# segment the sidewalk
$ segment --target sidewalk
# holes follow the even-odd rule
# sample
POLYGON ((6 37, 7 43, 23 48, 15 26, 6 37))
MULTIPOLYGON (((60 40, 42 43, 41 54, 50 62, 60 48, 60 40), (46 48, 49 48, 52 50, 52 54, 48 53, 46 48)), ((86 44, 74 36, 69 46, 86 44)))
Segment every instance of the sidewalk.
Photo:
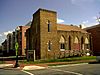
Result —
POLYGON ((0 64, 0 69, 10 69, 23 70, 30 70, 43 69, 48 68, 46 66, 37 64, 33 65, 35 64, 25 64, 19 63, 19 67, 15 68, 14 69, 15 61, 5 61, 5 63, 4 64, 0 64))
POLYGON ((65 62, 54 62, 48 63, 34 64, 25 64, 19 63, 20 66, 18 68, 14 68, 15 62, 16 61, 5 61, 5 64, 0 64, 0 68, 6 68, 13 69, 26 70, 30 70, 43 69, 47 68, 51 66, 52 66, 56 65, 54 66, 61 65, 67 65, 74 64, 78 63, 76 64, 80 63, 78 64, 82 63, 80 64, 84 63, 95 62, 97 60, 79 60, 81 61, 77 61, 65 62))
POLYGON ((0 64, 0 69, 5 68, 12 68, 13 66, 13 64, 0 64))

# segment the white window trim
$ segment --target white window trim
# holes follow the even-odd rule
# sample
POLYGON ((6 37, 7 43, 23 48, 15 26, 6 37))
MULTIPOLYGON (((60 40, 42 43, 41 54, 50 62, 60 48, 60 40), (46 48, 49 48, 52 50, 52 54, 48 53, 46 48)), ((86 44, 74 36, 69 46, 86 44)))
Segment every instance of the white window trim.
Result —
POLYGON ((65 51, 65 49, 60 49, 60 51, 65 51))

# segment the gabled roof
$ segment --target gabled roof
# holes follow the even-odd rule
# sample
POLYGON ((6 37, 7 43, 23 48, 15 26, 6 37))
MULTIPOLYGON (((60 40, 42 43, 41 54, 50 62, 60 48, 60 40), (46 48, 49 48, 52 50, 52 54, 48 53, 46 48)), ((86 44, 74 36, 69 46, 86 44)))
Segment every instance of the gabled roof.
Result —
POLYGON ((77 26, 67 25, 61 24, 57 24, 57 30, 60 31, 78 31, 83 33, 87 33, 88 32, 82 29, 77 26))

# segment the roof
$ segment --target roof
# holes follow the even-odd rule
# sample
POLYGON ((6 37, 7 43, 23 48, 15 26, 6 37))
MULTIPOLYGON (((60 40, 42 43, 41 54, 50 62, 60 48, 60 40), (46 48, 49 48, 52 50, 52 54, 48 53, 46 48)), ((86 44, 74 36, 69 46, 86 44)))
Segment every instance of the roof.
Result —
POLYGON ((33 22, 29 21, 25 26, 31 26, 31 23, 33 22))
POLYGON ((87 33, 88 32, 82 29, 77 26, 67 25, 61 24, 57 24, 57 30, 60 31, 78 31, 83 33, 87 33))
POLYGON ((49 10, 41 8, 39 8, 33 15, 40 11, 44 11, 49 12, 56 13, 56 11, 49 10))
POLYGON ((95 28, 100 27, 100 24, 97 24, 99 25, 95 25, 90 27, 85 28, 85 30, 91 29, 95 28))

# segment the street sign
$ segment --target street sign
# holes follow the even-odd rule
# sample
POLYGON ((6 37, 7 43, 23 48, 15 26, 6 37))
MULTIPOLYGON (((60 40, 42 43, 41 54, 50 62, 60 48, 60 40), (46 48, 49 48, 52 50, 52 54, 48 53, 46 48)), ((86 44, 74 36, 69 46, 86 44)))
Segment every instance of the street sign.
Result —
POLYGON ((19 48, 18 42, 15 43, 16 55, 18 55, 18 46, 19 48))
POLYGON ((15 49, 17 50, 19 46, 17 41, 15 44, 15 49))

